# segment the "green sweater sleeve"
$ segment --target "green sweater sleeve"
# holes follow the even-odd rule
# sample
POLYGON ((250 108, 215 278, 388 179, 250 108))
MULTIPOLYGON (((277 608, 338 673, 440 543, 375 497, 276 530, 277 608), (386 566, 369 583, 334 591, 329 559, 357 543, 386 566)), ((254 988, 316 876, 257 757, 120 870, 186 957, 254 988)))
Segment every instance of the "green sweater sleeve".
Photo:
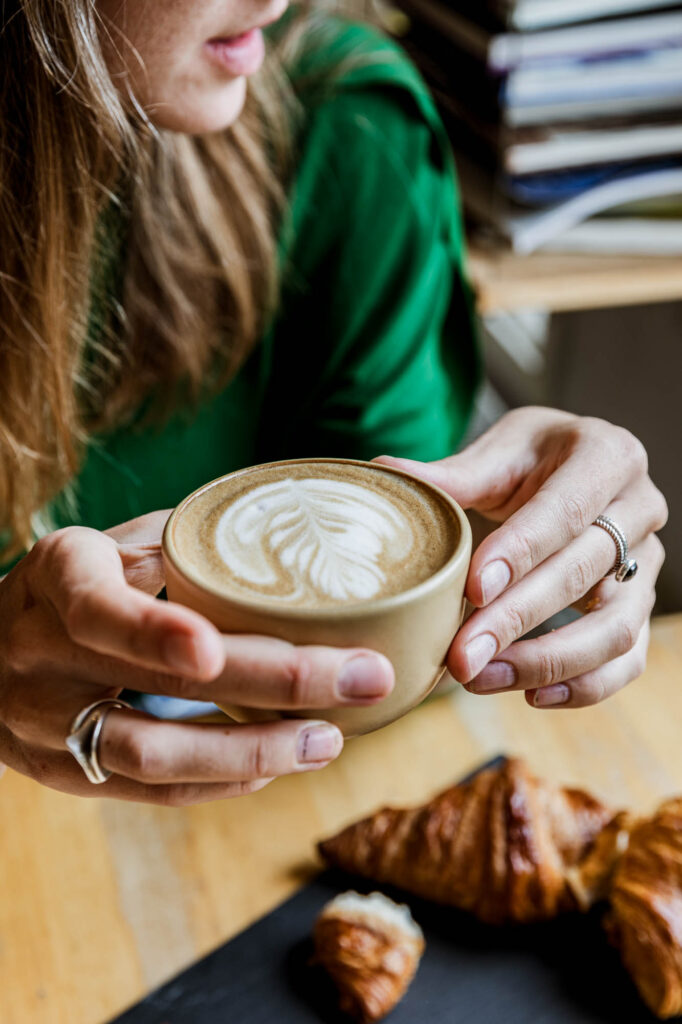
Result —
POLYGON ((260 438, 262 458, 288 457, 290 453, 368 458, 387 453, 427 460, 450 454, 463 436, 479 372, 470 305, 462 268, 463 243, 457 191, 452 158, 430 98, 410 64, 401 56, 341 85, 317 107, 311 117, 293 201, 294 242, 285 267, 286 297, 271 349, 273 383, 288 380, 287 394, 274 387, 266 403, 269 413, 260 438))

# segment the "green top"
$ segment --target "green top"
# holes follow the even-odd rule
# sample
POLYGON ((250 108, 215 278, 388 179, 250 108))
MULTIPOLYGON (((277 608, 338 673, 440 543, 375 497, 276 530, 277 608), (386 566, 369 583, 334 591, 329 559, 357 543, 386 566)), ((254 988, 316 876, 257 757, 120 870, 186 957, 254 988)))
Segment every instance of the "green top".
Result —
POLYGON ((331 456, 368 459, 383 453, 429 460, 450 454, 461 438, 470 410, 479 367, 462 269, 462 235, 452 159, 445 133, 424 83, 399 48, 365 26, 334 21, 301 70, 306 74, 360 53, 323 92, 311 87, 302 96, 305 112, 299 164, 291 198, 290 230, 282 244, 284 295, 276 321, 231 384, 216 397, 194 410, 181 410, 161 426, 129 427, 93 440, 74 488, 77 508, 55 510, 57 526, 78 522, 101 530, 152 510, 172 507, 204 482, 249 464, 292 457, 331 456))

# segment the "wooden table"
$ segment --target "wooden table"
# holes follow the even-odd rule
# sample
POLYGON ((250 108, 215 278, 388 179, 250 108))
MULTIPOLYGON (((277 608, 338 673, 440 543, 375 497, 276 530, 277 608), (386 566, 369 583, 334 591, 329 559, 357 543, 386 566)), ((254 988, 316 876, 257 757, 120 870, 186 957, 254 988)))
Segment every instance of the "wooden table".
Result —
POLYGON ((507 250, 490 249, 472 244, 469 253, 469 270, 477 298, 477 306, 482 316, 528 308, 558 312, 657 303, 682 299, 682 257, 622 256, 540 253, 524 257, 507 250))
POLYGON ((382 732, 351 742, 338 763, 321 773, 280 780, 254 797, 182 810, 152 808, 102 800, 76 799, 52 792, 8 771, 0 783, 0 1024, 101 1024, 165 979, 240 930, 288 896, 315 868, 313 841, 385 802, 420 802, 486 758, 500 752, 526 755, 535 770, 555 780, 584 784, 609 801, 648 811, 662 798, 682 790, 682 614, 655 622, 648 671, 639 681, 598 708, 579 711, 538 712, 527 707, 519 694, 478 698, 461 691, 432 702, 382 732))

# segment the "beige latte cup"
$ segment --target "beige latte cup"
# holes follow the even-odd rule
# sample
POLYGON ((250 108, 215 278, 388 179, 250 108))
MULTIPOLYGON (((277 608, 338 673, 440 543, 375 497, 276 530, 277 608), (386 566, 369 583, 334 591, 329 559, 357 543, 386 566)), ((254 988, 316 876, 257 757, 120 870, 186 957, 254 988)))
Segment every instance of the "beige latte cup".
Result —
MULTIPOLYGON (((184 500, 170 516, 162 539, 168 598, 202 614, 224 633, 269 635, 294 643, 369 648, 383 653, 394 666, 396 680, 393 692, 376 706, 298 710, 289 717, 323 718, 337 724, 347 737, 373 731, 403 716, 429 694, 443 674, 446 652, 462 620, 464 588, 471 555, 471 531, 466 517, 456 502, 438 488, 401 471, 374 463, 335 459, 291 460, 251 467, 204 485, 184 500)), ((284 713, 221 705, 228 715, 240 722, 257 722, 282 717, 284 713)))

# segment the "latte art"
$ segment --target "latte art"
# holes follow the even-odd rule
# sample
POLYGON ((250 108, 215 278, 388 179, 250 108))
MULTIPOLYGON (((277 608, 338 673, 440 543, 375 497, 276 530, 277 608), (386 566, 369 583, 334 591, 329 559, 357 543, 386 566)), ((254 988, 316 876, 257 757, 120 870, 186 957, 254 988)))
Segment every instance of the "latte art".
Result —
POLYGON ((256 487, 229 506, 219 520, 216 531, 216 548, 222 562, 236 580, 245 585, 276 590, 275 597, 278 601, 300 603, 324 599, 340 602, 373 599, 384 589, 390 566, 407 558, 414 545, 412 526, 405 515, 385 498, 369 489, 347 481, 314 477, 298 480, 290 478, 256 487))
POLYGON ((219 480, 191 496, 173 530, 179 558, 192 569, 200 583, 227 597, 282 608, 320 608, 369 602, 403 592, 432 576, 448 561, 460 540, 455 519, 439 498, 411 478, 368 465, 321 460, 317 462, 291 462, 250 469, 219 480))

